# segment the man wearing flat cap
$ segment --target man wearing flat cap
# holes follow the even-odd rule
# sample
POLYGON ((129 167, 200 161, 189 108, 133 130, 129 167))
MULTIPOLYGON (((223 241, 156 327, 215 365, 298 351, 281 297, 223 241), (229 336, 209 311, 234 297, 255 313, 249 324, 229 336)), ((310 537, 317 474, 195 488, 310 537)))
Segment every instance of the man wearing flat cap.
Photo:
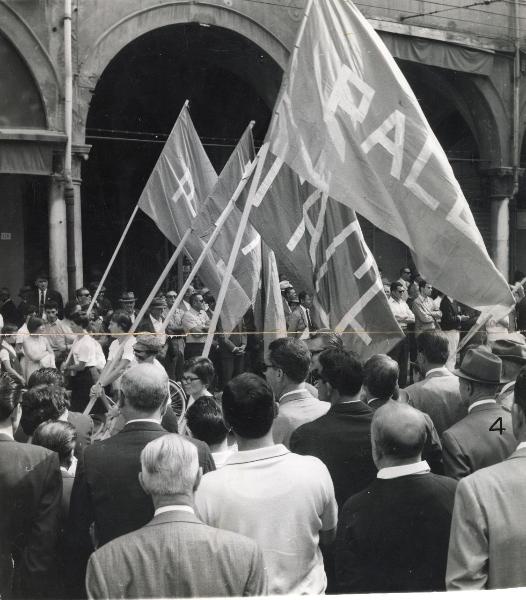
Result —
POLYGON ((502 382, 502 360, 483 346, 467 350, 459 370, 453 371, 460 379, 460 394, 468 409, 468 415, 445 431, 442 439, 445 474, 458 480, 480 469, 503 461, 513 452, 517 444, 513 431, 510 413, 502 408, 496 401, 496 394, 502 382))
POLYGON ((123 291, 119 300, 120 308, 125 312, 133 319, 134 319, 136 315, 135 304, 137 299, 135 296, 133 291, 123 291))
POLYGON ((513 404, 515 381, 520 371, 526 364, 526 345, 514 339, 499 339, 492 343, 492 352, 502 360, 502 380, 504 384, 498 394, 496 400, 504 409, 510 412, 513 404))

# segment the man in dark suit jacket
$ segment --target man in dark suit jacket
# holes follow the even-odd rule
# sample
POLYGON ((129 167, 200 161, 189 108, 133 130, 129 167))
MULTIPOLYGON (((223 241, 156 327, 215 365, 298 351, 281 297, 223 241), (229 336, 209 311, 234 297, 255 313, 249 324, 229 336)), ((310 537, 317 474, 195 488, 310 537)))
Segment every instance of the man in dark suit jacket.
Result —
MULTIPOLYGON (((153 364, 143 363, 131 368, 123 375, 121 409, 126 425, 118 434, 88 447, 79 461, 71 498, 68 542, 71 548, 71 576, 78 587, 71 593, 82 594, 85 564, 93 548, 90 536, 90 524, 95 522, 95 533, 99 546, 143 526, 152 518, 154 510, 151 498, 147 496, 139 485, 138 476, 140 469, 139 457, 142 450, 151 441, 168 433, 159 425, 168 401, 168 378, 165 372, 153 364)), ((215 469, 207 444, 191 440, 198 450, 199 462, 204 472, 215 469)))
POLYGON ((459 369, 454 372, 460 379, 460 389, 461 397, 468 407, 468 415, 443 433, 443 456, 446 475, 456 479, 460 479, 480 469, 501 462, 510 456, 517 446, 513 431, 510 413, 497 404, 495 397, 501 381, 502 360, 483 347, 468 349, 459 369))
POLYGON ((20 385, 9 378, 5 373, 0 378, 0 598, 9 598, 12 594, 19 597, 45 597, 49 582, 48 577, 54 565, 56 540, 58 534, 62 492, 62 484, 57 454, 40 447, 15 442, 13 436, 21 416, 19 401, 20 385))
POLYGON ((265 595, 267 588, 262 553, 255 542, 239 534, 210 527, 201 522, 194 513, 194 492, 199 484, 200 476, 196 447, 182 436, 171 434, 159 438, 147 444, 140 455, 141 471, 139 475, 141 486, 152 499, 155 512, 152 520, 139 529, 109 542, 91 556, 87 569, 86 586, 90 598, 103 599, 116 597, 137 598, 164 597, 208 597, 265 595))
POLYGON ((346 502, 340 515, 336 546, 336 574, 339 593, 383 593, 437 591, 444 590, 449 538, 456 482, 449 478, 431 473, 428 464, 420 459, 426 435, 426 426, 423 413, 407 405, 390 400, 375 412, 372 424, 372 444, 374 461, 379 470, 375 481, 363 491, 353 496, 346 502))
POLYGON ((359 399, 363 376, 361 363, 346 351, 329 349, 319 354, 320 376, 317 384, 319 400, 330 402, 332 406, 325 415, 296 429, 291 438, 290 446, 291 452, 318 457, 327 467, 334 484, 336 498, 339 508, 352 495, 360 491, 375 479, 377 471, 372 458, 370 431, 373 411, 359 399))
POLYGON ((31 292, 27 294, 26 299, 27 304, 38 307, 38 314, 41 318, 45 311, 45 304, 48 300, 52 300, 58 304, 58 316, 61 320, 64 316, 63 310, 64 306, 61 294, 57 291, 48 288, 49 281, 47 275, 39 275, 35 281, 35 287, 31 292))

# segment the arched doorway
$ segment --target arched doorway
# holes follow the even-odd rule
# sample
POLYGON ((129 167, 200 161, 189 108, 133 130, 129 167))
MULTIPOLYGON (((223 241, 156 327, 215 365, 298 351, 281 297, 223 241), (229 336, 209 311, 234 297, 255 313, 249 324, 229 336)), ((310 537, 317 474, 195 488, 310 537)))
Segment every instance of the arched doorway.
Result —
MULTIPOLYGON (((146 33, 129 44, 114 57, 101 76, 95 89, 87 118, 86 141, 92 145, 89 161, 83 167, 83 231, 85 274, 86 279, 97 278, 106 265, 128 218, 136 203, 185 99, 189 99, 192 119, 215 168, 219 173, 248 122, 255 120, 254 135, 257 141, 262 140, 268 126, 271 110, 281 82, 282 71, 272 58, 247 38, 224 28, 189 23, 168 26, 146 33)), ((171 247, 149 218, 139 212, 110 276, 109 286, 114 296, 127 287, 145 297, 167 260, 171 247)))

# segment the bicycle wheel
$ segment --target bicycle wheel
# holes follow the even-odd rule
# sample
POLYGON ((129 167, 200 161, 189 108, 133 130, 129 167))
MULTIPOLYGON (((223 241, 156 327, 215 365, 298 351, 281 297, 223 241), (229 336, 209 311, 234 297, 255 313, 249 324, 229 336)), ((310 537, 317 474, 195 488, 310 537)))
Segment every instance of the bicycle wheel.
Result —
POLYGON ((170 400, 172 408, 178 419, 178 424, 181 422, 185 413, 186 409, 187 400, 186 395, 182 387, 176 382, 172 380, 169 380, 169 386, 170 400))

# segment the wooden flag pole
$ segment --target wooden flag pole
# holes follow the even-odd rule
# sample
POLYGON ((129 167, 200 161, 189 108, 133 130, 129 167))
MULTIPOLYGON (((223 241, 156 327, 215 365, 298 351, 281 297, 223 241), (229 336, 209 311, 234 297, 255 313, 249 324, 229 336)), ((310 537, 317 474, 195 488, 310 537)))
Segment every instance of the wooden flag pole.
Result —
POLYGON ((155 297, 178 257, 180 256, 191 233, 189 228, 185 233, 157 281, 136 317, 130 329, 129 333, 134 333, 142 320, 154 297, 155 297))
POLYGON ((134 209, 123 232, 110 260, 102 277, 94 294, 88 307, 87 311, 88 315, 92 310, 112 266, 122 245, 127 234, 131 226, 133 220, 137 213, 139 209, 138 203, 134 209))
MULTIPOLYGON (((88 315, 93 308, 103 285, 115 260, 118 253, 129 230, 132 222, 139 209, 139 203, 138 201, 123 232, 115 250, 109 262, 98 286, 87 310, 88 315)), ((184 103, 176 120, 178 120, 185 108, 189 107, 189 100, 187 99, 184 103)))
POLYGON ((229 259, 216 302, 216 304, 208 332, 202 355, 204 357, 208 357, 219 318, 235 264, 247 225, 250 213, 259 183, 269 144, 265 143, 261 148, 255 160, 257 164, 256 172, 252 181, 248 196, 230 255, 229 259))
POLYGON ((183 298, 191 284, 203 262, 207 253, 211 248, 215 242, 224 224, 235 207, 236 202, 245 187, 248 180, 257 165, 257 157, 248 166, 234 193, 215 224, 215 228, 194 265, 184 284, 180 290, 177 297, 174 302, 163 323, 163 330, 166 330, 167 325, 175 311, 179 306, 183 298))

